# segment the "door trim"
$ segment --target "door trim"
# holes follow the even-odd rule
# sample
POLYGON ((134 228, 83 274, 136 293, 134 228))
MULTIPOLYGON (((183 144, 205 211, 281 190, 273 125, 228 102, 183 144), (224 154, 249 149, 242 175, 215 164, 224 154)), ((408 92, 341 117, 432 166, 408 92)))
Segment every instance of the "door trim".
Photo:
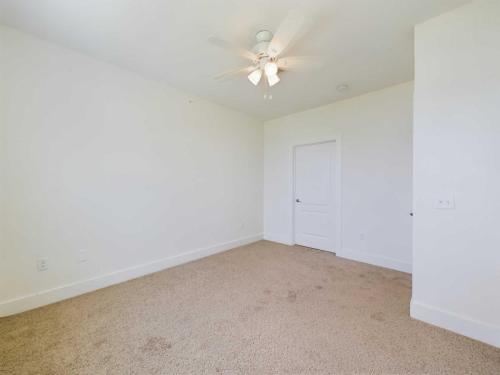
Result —
POLYGON ((341 150, 341 139, 340 134, 331 138, 310 142, 293 144, 291 148, 292 158, 291 188, 292 196, 290 202, 292 206, 292 220, 291 224, 292 232, 292 245, 296 244, 295 238, 296 238, 295 218, 296 214, 295 196, 296 191, 295 187, 296 183, 296 155, 295 151, 297 147, 335 142, 336 146, 335 151, 337 164, 335 170, 335 202, 337 206, 336 219, 337 224, 336 233, 335 249, 328 250, 334 253, 341 252, 342 247, 342 195, 341 188, 342 184, 341 181, 342 173, 341 150))

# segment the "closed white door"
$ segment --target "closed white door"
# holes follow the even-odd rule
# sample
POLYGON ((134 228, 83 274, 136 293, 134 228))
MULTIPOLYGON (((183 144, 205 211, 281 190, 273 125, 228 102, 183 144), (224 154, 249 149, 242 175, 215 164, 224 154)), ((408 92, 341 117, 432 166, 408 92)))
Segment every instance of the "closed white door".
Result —
POLYGON ((337 232, 336 221, 338 208, 336 202, 336 170, 337 166, 336 153, 336 142, 328 142, 295 147, 295 213, 294 218, 295 244, 328 251, 335 251, 337 232))

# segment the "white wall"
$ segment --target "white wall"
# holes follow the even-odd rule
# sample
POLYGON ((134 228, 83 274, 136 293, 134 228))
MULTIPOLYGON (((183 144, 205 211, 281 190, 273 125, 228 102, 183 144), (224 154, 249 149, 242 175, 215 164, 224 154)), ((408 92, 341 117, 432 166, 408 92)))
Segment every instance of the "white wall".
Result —
POLYGON ((0 315, 5 315, 136 276, 257 239, 262 231, 262 177, 263 132, 261 123, 242 114, 202 100, 189 103, 189 96, 113 66, 2 26, 0 33, 2 85, 0 91, 2 98, 0 135, 6 136, 1 150, 4 167, 1 184, 3 200, 8 202, 1 212, 7 237, 0 245, 0 315), (36 272, 37 257, 49 257, 48 271, 36 272), (88 262, 78 263, 78 250, 88 251, 88 262))
POLYGON ((414 205, 416 214, 414 224, 414 254, 412 316, 500 347, 500 196, 500 1, 477 1, 419 25, 416 29, 416 55, 414 157, 414 205), (436 209, 436 200, 454 197, 456 208, 451 210, 436 209))
POLYGON ((412 202, 411 194, 412 186, 412 83, 407 83, 365 95, 267 122, 264 129, 265 137, 264 235, 267 240, 293 244, 292 219, 293 210, 292 183, 292 149, 294 145, 321 141, 341 137, 342 248, 337 250, 337 255, 401 270, 411 273, 411 219, 410 214, 412 202))

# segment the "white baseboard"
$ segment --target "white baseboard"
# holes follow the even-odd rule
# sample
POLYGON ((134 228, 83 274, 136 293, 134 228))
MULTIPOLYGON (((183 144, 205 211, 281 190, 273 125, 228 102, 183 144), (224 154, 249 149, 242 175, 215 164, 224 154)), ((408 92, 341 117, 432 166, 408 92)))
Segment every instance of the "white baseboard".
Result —
POLYGON ((410 314, 412 318, 440 327, 485 343, 500 348, 500 327, 479 321, 447 311, 418 302, 412 299, 410 307, 410 314))
POLYGON ((343 249, 340 251, 336 251, 336 255, 340 257, 361 262, 370 264, 382 267, 396 270, 408 273, 412 273, 412 267, 411 263, 379 255, 355 250, 347 249, 343 249))
POLYGON ((234 248, 252 243, 262 239, 262 235, 259 234, 191 251, 116 271, 107 274, 45 290, 6 301, 0 302, 0 317, 11 315, 70 298, 102 288, 166 269, 234 248))
POLYGON ((288 238, 283 236, 271 234, 266 233, 268 234, 264 234, 263 238, 266 240, 273 242, 279 243, 291 246, 293 245, 293 242, 288 238))

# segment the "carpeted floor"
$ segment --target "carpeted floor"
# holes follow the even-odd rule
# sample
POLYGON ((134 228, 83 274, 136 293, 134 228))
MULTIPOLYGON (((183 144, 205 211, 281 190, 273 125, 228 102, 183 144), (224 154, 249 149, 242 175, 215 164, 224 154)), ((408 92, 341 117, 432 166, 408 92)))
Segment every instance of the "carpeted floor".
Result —
POLYGON ((7 374, 338 374, 500 374, 500 350, 409 318, 410 275, 338 258, 333 254, 300 247, 291 247, 262 241, 254 244, 55 304, 14 316, 0 319, 0 374, 7 374))

